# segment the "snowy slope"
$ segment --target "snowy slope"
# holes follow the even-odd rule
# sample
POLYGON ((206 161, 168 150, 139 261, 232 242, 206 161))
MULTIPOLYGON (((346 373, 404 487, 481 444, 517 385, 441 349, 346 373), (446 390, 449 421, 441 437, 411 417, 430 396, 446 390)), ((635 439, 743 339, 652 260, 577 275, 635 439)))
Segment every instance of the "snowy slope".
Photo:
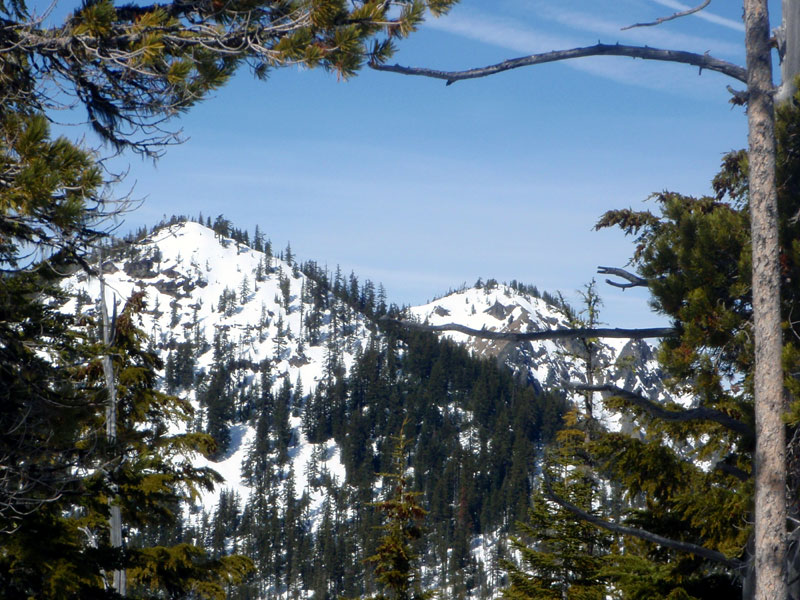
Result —
MULTIPOLYGON (((301 379, 305 394, 313 393, 323 374, 328 341, 333 336, 330 313, 324 318, 318 345, 303 343, 303 315, 309 308, 302 303, 303 289, 309 285, 308 279, 293 265, 215 234, 211 229, 194 222, 183 222, 159 229, 104 266, 109 311, 115 301, 119 306, 136 289, 145 289, 148 309, 143 325, 158 349, 166 350, 199 334, 205 341, 205 352, 196 357, 196 369, 208 372, 214 359, 211 344, 216 331, 224 331, 241 359, 254 365, 268 360, 275 382, 287 377, 292 384, 301 379), (226 310, 220 310, 220 301, 225 294, 233 298, 226 310), (288 302, 286 306, 280 280, 288 281, 288 302)), ((563 311, 544 300, 500 283, 455 292, 425 305, 408 309, 412 318, 433 325, 457 323, 477 330, 528 332, 569 327, 563 311)), ((440 334, 466 346, 479 357, 493 357, 537 388, 561 389, 563 382, 585 382, 584 363, 576 357, 580 350, 575 341, 539 341, 519 343, 479 339, 456 331, 440 334)), ((642 341, 602 339, 595 359, 603 367, 598 383, 611 383, 662 400, 670 398, 662 387, 660 373, 650 345, 642 341)), ((232 444, 222 461, 212 464, 226 479, 226 486, 237 490, 244 500, 249 492, 238 479, 244 453, 253 439, 253 428, 241 422, 232 428, 232 444)), ((363 316, 355 313, 340 354, 347 370, 374 330, 363 316)), ((298 443, 292 457, 297 491, 307 488, 304 475, 312 450, 302 437, 298 417, 291 417, 298 443)), ((99 280, 79 274, 68 281, 67 288, 93 300, 99 297, 99 280)), ((341 480, 345 477, 335 446, 325 449, 327 471, 341 480)), ((74 300, 65 310, 95 310, 92 303, 81 306, 74 300)), ((351 310, 331 296, 332 310, 351 310)), ((608 414, 606 424, 615 430, 621 424, 608 414)), ((204 499, 204 505, 215 502, 217 492, 204 499)), ((250 384, 256 373, 249 374, 240 384, 250 384)), ((195 401, 194 390, 183 392, 195 401)))
MULTIPOLYGON (((224 337, 232 346, 237 366, 229 374, 237 389, 243 392, 258 386, 263 365, 267 365, 274 391, 286 380, 296 388, 299 381, 306 398, 324 381, 332 352, 347 373, 374 336, 381 336, 373 322, 327 289, 317 331, 310 335, 307 316, 315 309, 309 290, 321 288, 300 271, 297 264, 255 250, 193 222, 183 222, 160 228, 140 241, 113 249, 103 267, 110 313, 136 290, 146 291, 147 310, 141 325, 165 361, 179 345, 191 342, 197 350, 193 365, 199 382, 215 368, 214 343, 224 337)), ((495 331, 528 332, 567 327, 567 319, 560 309, 542 299, 509 286, 495 284, 461 290, 407 311, 412 318, 434 325, 451 323, 495 331)), ((450 331, 440 334, 468 347, 476 356, 491 357, 513 370, 517 379, 540 389, 559 389, 564 381, 585 382, 584 363, 577 357, 581 349, 575 341, 552 341, 513 343, 478 339, 450 331)), ((310 481, 309 472, 326 472, 335 484, 347 481, 341 451, 333 439, 312 445, 306 437, 297 411, 289 417, 292 440, 287 464, 278 465, 281 490, 294 489, 295 498, 305 497, 311 532, 317 532, 326 498, 330 500, 330 491, 310 481)), ((601 341, 595 358, 602 367, 598 383, 609 382, 662 400, 667 398, 651 348, 646 342, 609 339, 601 341)), ((233 491, 244 506, 252 492, 242 481, 242 463, 256 440, 254 419, 232 420, 229 447, 214 463, 199 457, 200 464, 209 464, 224 477, 226 483, 204 496, 189 518, 197 523, 216 507, 223 491, 233 491)), ((66 287, 77 296, 64 310, 95 313, 100 292, 99 279, 80 273, 67 280, 66 287)), ((472 555, 488 570, 499 533, 488 531, 472 540, 472 555)), ((179 387, 177 394, 192 400, 202 421, 206 416, 194 385, 179 387)), ((598 401, 596 414, 612 429, 624 428, 626 424, 604 411, 598 401)), ((288 597, 278 584, 269 583, 269 597, 288 597)), ((466 441, 473 433, 466 429, 459 432, 466 441)), ((460 414, 457 407, 448 408, 450 416, 460 414)), ((466 424, 470 415, 462 415, 466 424)))
MULTIPOLYGON (((411 308, 410 313, 415 320, 429 325, 438 326, 456 323, 477 330, 523 333, 569 328, 568 318, 560 308, 542 299, 503 284, 491 284, 480 288, 475 287, 452 293, 425 305, 411 308)), ((513 370, 520 380, 524 380, 541 389, 564 389, 564 382, 586 383, 585 363, 580 357, 582 352, 579 342, 572 340, 552 340, 520 342, 481 339, 459 332, 444 332, 439 334, 467 346, 475 354, 482 357, 492 357, 513 370)), ((613 384, 631 391, 637 391, 655 400, 664 401, 673 398, 663 389, 662 376, 651 346, 646 341, 612 338, 602 338, 593 359, 599 368, 595 384, 613 384)), ((617 416, 602 412, 598 414, 609 428, 617 430, 621 425, 617 416)), ((565 389, 567 395, 576 396, 565 389)))
MULTIPOLYGON (((216 235, 211 229, 194 222, 184 222, 157 230, 126 253, 127 257, 105 262, 106 300, 111 314, 115 302, 119 307, 136 290, 145 290, 148 310, 143 319, 143 328, 159 350, 165 351, 171 346, 191 339, 197 329, 206 343, 206 351, 196 357, 196 369, 210 371, 213 359, 212 341, 216 331, 224 331, 236 349, 238 358, 253 364, 268 360, 275 381, 287 378, 293 384, 300 380, 306 393, 312 393, 323 375, 326 349, 324 344, 313 346, 303 343, 301 290, 308 284, 307 278, 288 263, 216 235), (220 299, 224 293, 233 294, 235 299, 227 311, 219 311, 220 299), (281 277, 289 280, 289 304, 284 306, 280 284, 281 277), (256 281, 259 263, 264 266, 266 261, 269 272, 263 272, 263 281, 256 281), (279 337, 284 337, 283 345, 278 344, 279 337)), ((240 473, 243 457, 254 436, 253 427, 238 423, 231 431, 232 443, 223 460, 210 465, 225 478, 225 484, 202 499, 204 505, 213 507, 222 488, 235 489, 244 501, 249 490, 241 484, 240 473)), ((364 319, 355 314, 349 343, 342 351, 345 367, 349 367, 364 340, 370 336, 364 319)), ((312 448, 301 439, 293 456, 296 488, 302 491, 307 486, 303 478, 312 448)), ((68 281, 67 288, 76 293, 81 290, 93 300, 100 297, 100 280, 80 274, 68 281)), ((333 476, 343 479, 344 473, 335 448, 327 449, 325 466, 333 476)), ((64 310, 95 310, 91 303, 81 308, 75 299, 64 310)), ((298 417, 291 417, 297 435, 302 436, 298 417)), ((196 401, 194 389, 182 393, 196 401)), ((328 324, 322 327, 322 338, 330 333, 328 324)), ((252 382, 253 374, 242 385, 252 382)))

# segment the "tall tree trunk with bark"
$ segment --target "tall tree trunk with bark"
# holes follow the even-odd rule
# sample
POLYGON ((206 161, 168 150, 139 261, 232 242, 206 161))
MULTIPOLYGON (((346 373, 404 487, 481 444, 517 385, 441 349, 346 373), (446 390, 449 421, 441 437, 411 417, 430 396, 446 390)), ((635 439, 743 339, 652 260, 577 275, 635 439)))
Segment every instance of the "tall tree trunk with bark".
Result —
POLYGON ((774 600, 788 598, 785 572, 786 544, 786 441, 783 421, 784 405, 783 375, 781 366, 782 338, 780 322, 780 287, 776 176, 775 167, 776 148, 774 132, 774 116, 770 32, 766 0, 744 0, 748 83, 748 114, 749 180, 753 269, 752 282, 755 347, 755 365, 754 384, 756 429, 755 486, 755 548, 756 600, 774 600))

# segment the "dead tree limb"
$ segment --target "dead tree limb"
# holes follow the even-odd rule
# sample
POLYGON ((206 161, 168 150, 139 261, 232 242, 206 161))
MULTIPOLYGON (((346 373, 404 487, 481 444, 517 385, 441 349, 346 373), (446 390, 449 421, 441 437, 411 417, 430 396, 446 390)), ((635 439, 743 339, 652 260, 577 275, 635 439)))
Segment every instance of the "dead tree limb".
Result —
POLYGON ((621 283, 613 281, 609 279, 605 280, 608 284, 622 289, 626 289, 634 287, 647 287, 649 282, 645 279, 635 274, 621 268, 598 266, 597 269, 597 273, 600 274, 612 275, 626 280, 630 283, 621 283))
POLYGON ((664 421, 681 422, 700 420, 715 422, 735 432, 752 437, 755 433, 752 427, 718 410, 703 407, 681 410, 668 410, 661 405, 639 394, 611 384, 602 384, 592 385, 576 383, 567 383, 566 387, 573 390, 580 391, 607 392, 624 399, 647 412, 653 417, 664 421))
POLYGON ((740 571, 746 567, 746 563, 740 560, 729 558, 721 553, 699 545, 667 538, 649 531, 613 523, 585 511, 557 495, 552 489, 551 481, 545 476, 544 483, 546 494, 550 499, 579 518, 592 524, 610 531, 639 538, 671 549, 692 554, 699 557, 721 564, 733 570, 740 571))
POLYGON ((484 329, 478 330, 454 323, 439 325, 429 325, 406 319, 399 320, 383 317, 382 322, 392 322, 408 329, 432 332, 453 331, 479 338, 486 339, 517 342, 562 339, 601 338, 616 338, 639 339, 667 337, 676 333, 674 328, 649 328, 635 329, 613 328, 582 328, 549 330, 532 332, 512 332, 492 331, 484 329))
MULTIPOLYGON (((117 413, 118 415, 116 377, 110 351, 115 334, 115 323, 109 319, 105 290, 106 288, 105 279, 102 271, 103 257, 102 250, 98 261, 99 267, 100 298, 99 302, 102 321, 102 332, 103 344, 107 352, 102 356, 102 363, 108 399, 106 411, 106 435, 109 446, 113 448, 117 441, 117 413)), ((121 548, 123 544, 121 509, 117 498, 118 488, 117 484, 112 482, 110 487, 113 495, 109 497, 109 523, 110 543, 113 548, 121 548)), ((114 569, 113 574, 113 590, 121 596, 126 596, 127 588, 127 572, 123 569, 114 569)), ((116 321, 116 303, 114 299, 114 321, 116 321)))
POLYGON ((686 10, 680 11, 666 17, 662 17, 650 22, 637 23, 627 26, 621 28, 622 31, 640 27, 649 27, 654 26, 699 12, 706 8, 710 4, 711 0, 705 0, 701 4, 692 8, 686 10))
POLYGON ((687 64, 722 73, 739 81, 747 82, 746 69, 732 63, 704 54, 675 50, 653 48, 646 46, 637 46, 599 43, 591 46, 540 53, 508 60, 489 66, 459 71, 445 71, 426 68, 370 63, 370 67, 376 70, 394 72, 407 75, 413 75, 445 80, 447 85, 462 80, 484 77, 512 69, 539 64, 593 56, 623 56, 627 57, 687 64))

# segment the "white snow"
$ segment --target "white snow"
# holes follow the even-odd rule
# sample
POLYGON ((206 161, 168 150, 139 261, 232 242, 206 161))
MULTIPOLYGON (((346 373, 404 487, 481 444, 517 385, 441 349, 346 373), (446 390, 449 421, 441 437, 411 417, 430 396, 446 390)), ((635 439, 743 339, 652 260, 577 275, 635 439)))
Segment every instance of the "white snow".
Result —
MULTIPOLYGON (((129 276, 125 271, 126 258, 115 261, 116 271, 106 273, 108 311, 118 310, 131 293, 141 288, 147 292, 147 313, 142 316, 142 327, 165 357, 168 343, 192 340, 197 328, 209 348, 195 358, 197 368, 208 373, 214 364, 212 344, 216 331, 224 332, 234 345, 237 358, 254 364, 269 360, 275 392, 285 378, 294 385, 300 379, 305 397, 313 393, 324 376, 327 351, 325 341, 333 329, 328 314, 321 329, 321 344, 313 346, 304 341, 302 318, 309 308, 301 302, 302 291, 309 281, 288 263, 273 256, 268 262, 264 254, 217 235, 211 230, 192 221, 161 228, 135 246, 135 261, 153 261, 147 277, 129 276), (289 282, 289 306, 284 306, 281 278, 289 282), (220 299, 225 295, 231 297, 227 311, 220 312, 220 299), (270 270, 257 282, 256 271, 266 263, 270 270), (284 349, 280 352, 279 324, 282 328, 284 349)), ((528 332, 569 327, 561 311, 543 300, 502 285, 462 290, 409 310, 414 319, 434 325, 457 323, 477 330, 528 332)), ((524 369, 522 374, 545 388, 558 389, 564 382, 583 381, 583 363, 575 357, 575 343, 548 340, 514 345, 506 342, 477 339, 455 331, 440 334, 464 345, 478 356, 497 357, 524 369)), ((633 347, 628 340, 602 339, 597 357, 606 365, 600 380, 651 394, 662 390, 654 357, 646 357, 647 346, 633 347), (617 366, 617 360, 624 352, 633 352, 640 360, 636 372, 617 366)), ((296 443, 288 452, 297 496, 309 493, 311 517, 320 513, 325 493, 308 478, 313 453, 319 458, 319 468, 340 483, 346 478, 338 446, 330 439, 316 447, 305 438, 299 416, 290 418, 296 443)), ((251 491, 241 480, 241 465, 255 438, 255 428, 246 422, 232 425, 230 446, 219 462, 197 457, 198 466, 210 466, 222 475, 225 482, 200 500, 206 511, 214 509, 222 489, 234 490, 244 503, 251 491)), ((342 350, 342 363, 349 370, 370 334, 362 316, 353 318, 354 334, 342 350)), ((481 536, 473 541, 472 555, 488 567, 492 563, 499 533, 481 536)), ((86 292, 94 303, 99 296, 99 281, 80 273, 67 281, 68 290, 86 292)), ((459 440, 464 448, 475 442, 471 413, 454 408, 463 427, 459 440)), ((596 414, 613 431, 627 426, 616 412, 606 410, 599 399, 595 403, 596 414)), ((196 390, 181 391, 200 412, 196 390)), ((71 301, 64 310, 79 311, 77 299, 71 301)), ((93 303, 80 307, 82 311, 94 311, 93 303)), ((564 391, 576 401, 577 395, 564 391)), ((672 399, 662 394, 658 400, 672 399)))

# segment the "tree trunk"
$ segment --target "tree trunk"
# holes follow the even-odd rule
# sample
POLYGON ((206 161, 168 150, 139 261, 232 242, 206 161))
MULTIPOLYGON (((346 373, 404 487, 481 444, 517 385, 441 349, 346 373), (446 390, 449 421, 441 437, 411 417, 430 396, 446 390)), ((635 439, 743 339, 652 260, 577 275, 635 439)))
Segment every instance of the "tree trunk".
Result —
POLYGON ((755 478, 755 543, 754 552, 756 581, 755 600, 783 600, 787 598, 785 571, 787 511, 785 497, 786 473, 786 442, 782 415, 785 409, 781 362, 782 340, 780 321, 780 293, 779 252, 775 158, 774 116, 770 37, 767 0, 744 0, 748 78, 749 178, 753 271, 752 279, 755 347, 755 372, 754 379, 756 434, 755 478))
MULTIPOLYGON (((117 408, 116 387, 112 361, 108 353, 102 357, 102 363, 108 396, 108 402, 106 410, 106 434, 109 444, 113 446, 117 436, 117 408)), ((103 267, 103 256, 102 251, 98 263, 100 273, 99 277, 100 285, 100 306, 102 322, 102 331, 103 343, 107 351, 112 342, 113 332, 113 324, 110 322, 106 303, 104 275, 102 271, 103 267)), ((112 484, 112 489, 115 493, 109 500, 110 515, 109 519, 110 541, 112 548, 122 548, 122 531, 121 510, 117 501, 116 486, 112 484)), ((113 570, 113 579, 112 586, 115 592, 121 596, 126 596, 126 571, 122 569, 113 570)))
POLYGON ((782 0, 782 25, 779 37, 779 45, 781 53, 781 72, 782 82, 776 97, 778 103, 790 100, 796 90, 795 78, 800 72, 800 0, 782 0))

